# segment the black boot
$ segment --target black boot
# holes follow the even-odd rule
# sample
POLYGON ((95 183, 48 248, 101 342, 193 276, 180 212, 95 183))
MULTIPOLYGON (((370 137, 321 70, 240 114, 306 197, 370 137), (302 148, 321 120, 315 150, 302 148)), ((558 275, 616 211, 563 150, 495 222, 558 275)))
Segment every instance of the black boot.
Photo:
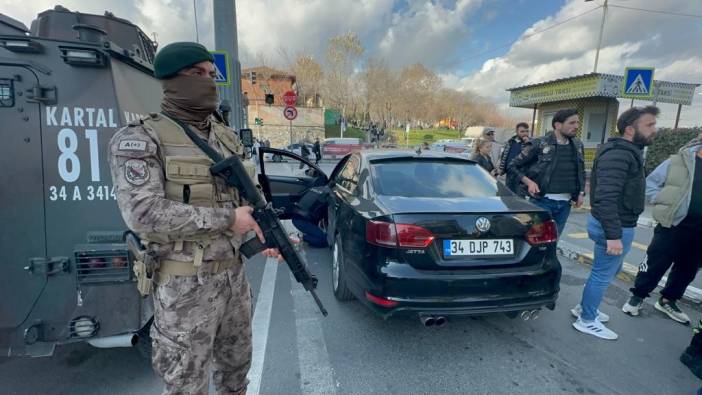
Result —
POLYGON ((700 379, 702 379, 702 330, 702 321, 696 326, 694 335, 689 346, 685 350, 680 357, 680 361, 687 366, 694 375, 700 379))

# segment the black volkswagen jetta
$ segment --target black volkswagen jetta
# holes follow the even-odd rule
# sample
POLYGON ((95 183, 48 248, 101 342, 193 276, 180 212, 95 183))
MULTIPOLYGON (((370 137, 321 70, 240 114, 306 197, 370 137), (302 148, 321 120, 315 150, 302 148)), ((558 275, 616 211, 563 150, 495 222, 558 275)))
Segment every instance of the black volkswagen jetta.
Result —
POLYGON ((542 306, 553 310, 558 295, 561 268, 556 256, 557 229, 547 212, 515 195, 474 162, 459 156, 439 152, 385 151, 363 151, 348 155, 337 165, 329 179, 313 164, 303 176, 271 175, 262 170, 260 180, 265 194, 274 205, 285 209, 284 218, 303 213, 296 204, 314 186, 328 186, 329 203, 325 222, 329 243, 333 250, 332 281, 335 296, 340 300, 357 299, 385 318, 399 314, 419 314, 426 325, 443 323, 446 316, 504 312, 513 318, 522 312, 522 318, 533 317, 542 306))

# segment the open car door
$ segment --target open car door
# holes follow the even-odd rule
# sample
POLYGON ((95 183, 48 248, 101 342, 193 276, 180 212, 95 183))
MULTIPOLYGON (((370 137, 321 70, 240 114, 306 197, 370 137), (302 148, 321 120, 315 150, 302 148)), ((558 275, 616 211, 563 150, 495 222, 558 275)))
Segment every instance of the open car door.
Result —
POLYGON ((322 187, 328 184, 328 177, 318 166, 296 154, 288 151, 264 147, 259 147, 258 158, 260 166, 260 172, 258 179, 267 202, 272 202, 273 207, 282 211, 278 216, 281 219, 291 219, 294 213, 300 216, 300 211, 296 205, 305 194, 313 187, 322 187), (264 163, 264 154, 273 154, 268 156, 280 157, 281 161, 277 163, 264 163))

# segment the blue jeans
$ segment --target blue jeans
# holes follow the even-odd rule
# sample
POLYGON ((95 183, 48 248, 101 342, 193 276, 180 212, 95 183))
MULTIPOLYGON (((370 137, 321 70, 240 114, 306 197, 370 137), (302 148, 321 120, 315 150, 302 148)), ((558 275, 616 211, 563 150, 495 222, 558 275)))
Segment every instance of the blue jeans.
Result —
POLYGON ((327 241, 326 233, 316 225, 312 222, 304 219, 298 218, 293 218, 292 222, 295 227, 303 233, 303 240, 307 242, 311 246, 320 248, 328 246, 327 241))
POLYGON ((599 221, 589 214, 587 226, 589 238, 594 241, 594 260, 592 266, 590 275, 583 291, 581 304, 582 308, 581 320, 590 321, 595 319, 597 315, 597 311, 606 290, 610 283, 621 269, 625 257, 631 247, 635 232, 635 228, 622 228, 622 235, 623 253, 620 255, 607 255, 607 240, 603 229, 599 221))
POLYGON ((528 199, 530 202, 550 212, 552 218, 556 223, 558 231, 558 237, 560 238, 563 232, 571 210, 570 201, 564 201, 554 200, 544 197, 539 199, 533 198, 528 199))

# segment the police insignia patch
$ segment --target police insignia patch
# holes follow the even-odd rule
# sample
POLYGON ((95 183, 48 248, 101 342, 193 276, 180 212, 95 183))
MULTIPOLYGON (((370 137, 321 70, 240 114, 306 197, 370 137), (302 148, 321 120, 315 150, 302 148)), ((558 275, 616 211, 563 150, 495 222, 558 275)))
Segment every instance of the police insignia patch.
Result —
POLYGON ((128 182, 133 185, 139 186, 145 184, 149 180, 150 176, 149 169, 146 161, 139 159, 131 159, 125 162, 125 177, 128 182))

